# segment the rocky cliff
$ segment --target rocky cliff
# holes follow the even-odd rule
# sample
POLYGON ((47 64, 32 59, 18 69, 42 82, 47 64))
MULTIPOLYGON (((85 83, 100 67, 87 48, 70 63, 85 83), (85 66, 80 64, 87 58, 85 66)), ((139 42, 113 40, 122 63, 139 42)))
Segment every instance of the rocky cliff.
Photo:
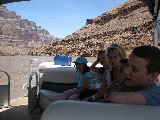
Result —
POLYGON ((103 41, 108 46, 113 43, 116 43, 121 45, 126 49, 128 54, 135 46, 143 45, 145 44, 152 45, 153 43, 153 24, 152 17, 149 12, 147 7, 141 1, 137 0, 129 0, 129 1, 123 4, 121 4, 106 12, 101 15, 100 15, 93 19, 87 19, 86 21, 86 25, 80 29, 64 38, 62 41, 54 42, 51 44, 47 46, 43 46, 38 48, 33 49, 28 53, 31 55, 53 55, 59 54, 63 55, 66 54, 72 56, 78 56, 82 55, 87 56, 96 56, 97 50, 99 49, 98 47, 103 41))
POLYGON ((36 23, 29 21, 26 19, 21 19, 21 17, 17 15, 16 14, 15 12, 7 10, 5 6, 1 5, 0 6, 0 55, 13 55, 24 54, 28 54, 29 50, 34 47, 39 47, 42 45, 51 43, 54 41, 58 40, 59 39, 51 35, 50 34, 48 31, 42 28, 40 27, 42 26, 36 26, 36 23))

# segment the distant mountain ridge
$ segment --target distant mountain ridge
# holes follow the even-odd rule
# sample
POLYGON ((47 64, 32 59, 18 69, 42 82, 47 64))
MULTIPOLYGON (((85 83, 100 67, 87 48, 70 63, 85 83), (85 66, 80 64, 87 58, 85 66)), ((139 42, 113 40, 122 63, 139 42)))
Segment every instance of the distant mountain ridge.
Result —
POLYGON ((40 27, 42 26, 37 26, 35 22, 29 21, 27 19, 23 19, 13 11, 9 11, 5 6, 1 5, 0 6, 0 55, 9 55, 24 54, 28 54, 29 50, 34 47, 39 47, 46 44, 49 44, 60 39, 53 36, 46 30, 42 28, 40 27))
POLYGON ((103 42, 108 46, 113 43, 116 43, 121 45, 126 49, 128 54, 135 47, 141 45, 153 45, 153 36, 154 30, 152 17, 149 12, 147 7, 141 1, 137 0, 129 0, 123 4, 121 4, 106 12, 101 15, 100 15, 93 19, 87 19, 86 21, 86 25, 80 29, 76 31, 70 35, 66 36, 62 41, 54 42, 52 44, 32 49, 29 53, 31 55, 53 55, 53 56, 57 54, 63 55, 78 56, 82 55, 86 56, 90 56, 92 57, 96 56, 98 50, 98 46, 103 42))

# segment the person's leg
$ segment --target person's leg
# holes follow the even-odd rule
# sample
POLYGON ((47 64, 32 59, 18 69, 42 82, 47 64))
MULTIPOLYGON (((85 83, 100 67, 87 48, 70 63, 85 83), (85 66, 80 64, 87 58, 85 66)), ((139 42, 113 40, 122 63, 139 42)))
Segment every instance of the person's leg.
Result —
POLYGON ((73 94, 75 92, 76 88, 72 89, 71 89, 63 92, 60 97, 59 100, 67 100, 70 94, 73 94))
POLYGON ((61 95, 59 99, 60 100, 66 100, 67 97, 69 93, 69 90, 65 91, 61 94, 61 95))
POLYGON ((76 100, 79 96, 79 94, 73 94, 75 95, 71 95, 68 99, 69 100, 76 100))

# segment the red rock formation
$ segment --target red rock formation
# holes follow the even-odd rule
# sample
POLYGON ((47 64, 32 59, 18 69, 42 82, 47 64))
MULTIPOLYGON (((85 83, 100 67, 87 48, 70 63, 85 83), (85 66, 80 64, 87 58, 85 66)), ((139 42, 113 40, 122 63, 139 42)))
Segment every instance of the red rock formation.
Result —
POLYGON ((16 15, 16 13, 12 11, 7 10, 5 6, 0 5, 0 55, 9 55, 24 54, 28 54, 29 50, 34 47, 38 47, 42 45, 51 43, 54 41, 58 40, 59 39, 51 35, 50 34, 47 30, 43 29, 39 26, 36 26, 36 23, 35 23, 26 19, 21 19, 21 17, 16 15))
POLYGON ((64 38, 62 41, 54 42, 51 45, 47 46, 43 46, 39 48, 35 49, 32 49, 29 53, 29 54, 34 55, 54 55, 59 54, 63 55, 66 54, 72 56, 78 56, 82 55, 87 56, 92 56, 90 57, 96 56, 97 50, 98 50, 98 46, 103 42, 105 42, 108 47, 111 43, 116 43, 122 45, 127 51, 128 54, 134 47, 147 44, 152 45, 153 43, 153 26, 152 17, 149 12, 147 7, 141 2, 136 0, 129 0, 129 1, 116 7, 115 7, 109 11, 93 19, 87 19, 86 25, 80 29, 64 38))

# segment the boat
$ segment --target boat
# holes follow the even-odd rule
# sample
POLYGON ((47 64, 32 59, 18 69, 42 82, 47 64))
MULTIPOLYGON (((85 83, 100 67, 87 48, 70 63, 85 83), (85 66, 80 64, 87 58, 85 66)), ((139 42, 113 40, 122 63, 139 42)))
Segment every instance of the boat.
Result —
MULTIPOLYGON (((154 106, 134 105, 120 104, 108 103, 104 103, 86 102, 78 101, 64 100, 61 100, 53 102, 45 109, 41 117, 41 120, 52 120, 54 117, 54 120, 97 120, 101 119, 112 120, 124 120, 128 119, 133 120, 156 120, 160 119, 160 113, 159 115, 160 106, 154 106)), ((154 46, 158 47, 158 35, 160 31, 160 25, 157 19, 158 17, 160 6, 160 0, 140 0, 143 2, 148 6, 150 12, 153 17, 154 29, 154 46)))
MULTIPOLYGON (((53 120, 51 119, 58 120, 97 120, 101 119, 114 120, 123 120, 127 119, 134 120, 156 120, 160 119, 160 113, 159 115, 160 106, 155 106, 133 105, 120 104, 108 103, 87 102, 67 100, 58 100, 60 93, 67 89, 72 88, 74 87, 76 83, 75 79, 76 77, 74 64, 64 65, 55 65, 55 62, 49 62, 43 61, 39 66, 39 67, 38 71, 34 70, 34 68, 32 68, 33 63, 37 61, 36 59, 32 59, 31 61, 30 59, 30 68, 28 89, 28 93, 27 100, 28 100, 27 109, 28 115, 33 115, 34 111, 37 107, 38 106, 43 113, 39 115, 38 119, 45 120, 53 120)), ((160 7, 160 0, 140 0, 143 2, 148 6, 150 12, 153 17, 154 27, 155 27, 154 36, 154 44, 157 48, 158 46, 158 35, 160 31, 160 27, 159 23, 157 19, 160 7)), ((8 97, 6 101, 7 106, 10 106, 10 101, 8 97)), ((99 76, 93 73, 95 79, 99 77, 99 76)), ((25 118, 19 117, 23 120, 25 118)), ((7 1, 5 0, 1 0, 5 2, 7 1)), ((5 109, 10 109, 10 107, 9 107, 5 109)), ((18 99, 14 101, 19 101, 18 99)), ((8 95, 6 92, 6 96, 8 95)), ((91 65, 91 62, 90 64, 87 65, 91 65)), ((5 71, 0 70, 3 72, 5 71)))
MULTIPOLYGON (((46 109, 51 103, 56 101, 60 99, 59 98, 62 92, 72 88, 75 88, 77 84, 76 70, 74 62, 73 64, 70 56, 56 56, 53 58, 60 58, 58 59, 57 59, 52 62, 41 62, 43 63, 39 64, 39 68, 38 72, 34 71, 33 64, 39 60, 35 59, 31 59, 30 62, 30 75, 29 79, 28 96, 28 107, 29 113, 37 106, 37 102, 38 104, 42 110, 46 109), (34 80, 32 79, 35 78, 34 80)), ((96 80, 100 79, 100 75, 94 72, 92 72, 93 76, 94 76, 94 80, 96 80)), ((103 65, 97 64, 96 68, 97 67, 101 67, 103 65)), ((89 66, 93 63, 87 63, 88 67, 89 66)))
MULTIPOLYGON (((52 120, 54 116, 54 120, 74 120, 72 119, 81 120, 97 120, 101 119, 116 120, 122 120, 126 119, 135 120, 151 120, 151 119, 155 120, 160 119, 160 115, 159 112, 160 106, 156 106, 136 105, 119 104, 111 103, 106 103, 90 102, 86 102, 74 100, 59 100, 60 95, 64 89, 65 88, 69 89, 70 88, 74 87, 76 81, 72 81, 76 79, 76 77, 75 68, 71 66, 62 66, 56 67, 52 65, 50 66, 49 64, 45 66, 45 69, 44 66, 43 66, 43 70, 41 69, 43 75, 40 78, 39 84, 41 87, 39 90, 39 105, 44 111, 41 117, 41 120, 52 120), (42 87, 44 82, 47 82, 47 84, 42 87), (65 76, 68 75, 67 77, 65 76)), ((98 78, 98 75, 94 75, 94 73, 92 73, 94 77, 94 79, 98 78)), ((42 66, 42 64, 45 65, 43 63, 39 66, 42 66)), ((30 104, 29 102, 28 105, 30 104)))

